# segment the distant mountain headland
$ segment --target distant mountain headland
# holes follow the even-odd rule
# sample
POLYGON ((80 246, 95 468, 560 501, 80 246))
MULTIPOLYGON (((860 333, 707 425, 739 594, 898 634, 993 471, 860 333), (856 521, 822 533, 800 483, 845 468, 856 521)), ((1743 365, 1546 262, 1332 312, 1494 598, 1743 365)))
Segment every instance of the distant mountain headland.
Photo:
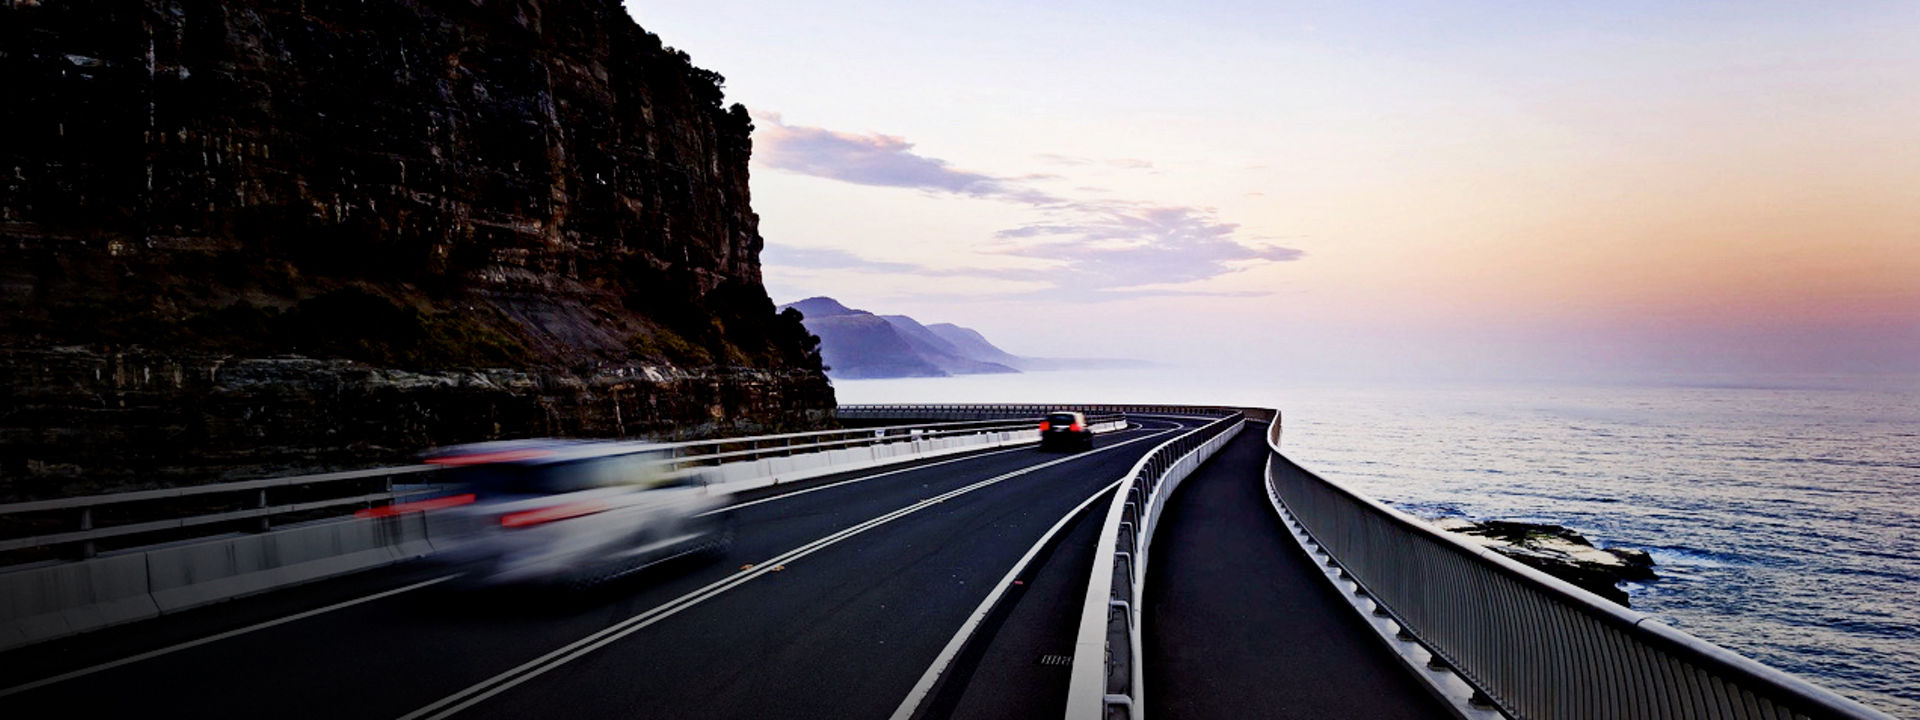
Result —
POLYGON ((743 106, 723 104, 722 78, 638 26, 617 0, 381 0, 69 0, 0 3, 0 74, 7 86, 0 112, 0 368, 0 497, 109 490, 221 465, 241 474, 271 468, 386 463, 437 443, 532 435, 662 436, 811 426, 835 404, 812 339, 794 316, 778 316, 761 283, 761 239, 748 188, 752 122, 743 106))
POLYGON ((1122 359, 1033 358, 1017 356, 1000 349, 975 330, 948 323, 924 324, 906 315, 880 315, 848 307, 829 297, 815 297, 780 306, 801 312, 806 329, 820 339, 820 352, 830 376, 849 379, 924 377, 1076 369, 1150 367, 1150 362, 1122 359))

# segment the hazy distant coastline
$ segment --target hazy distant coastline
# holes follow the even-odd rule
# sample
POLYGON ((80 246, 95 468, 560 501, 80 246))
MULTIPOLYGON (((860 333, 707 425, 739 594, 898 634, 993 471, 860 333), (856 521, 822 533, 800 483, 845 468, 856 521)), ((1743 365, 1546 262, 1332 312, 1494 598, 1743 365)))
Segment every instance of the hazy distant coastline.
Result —
POLYGON ((821 339, 821 353, 830 377, 846 379, 880 379, 938 377, 985 374, 1008 374, 1076 369, 1129 369, 1154 367, 1153 363, 1139 360, 1099 358, 1042 358, 1018 356, 1002 350, 976 330, 948 323, 924 324, 907 315, 881 315, 848 307, 824 295, 783 305, 780 309, 794 308, 803 314, 806 328, 821 339))

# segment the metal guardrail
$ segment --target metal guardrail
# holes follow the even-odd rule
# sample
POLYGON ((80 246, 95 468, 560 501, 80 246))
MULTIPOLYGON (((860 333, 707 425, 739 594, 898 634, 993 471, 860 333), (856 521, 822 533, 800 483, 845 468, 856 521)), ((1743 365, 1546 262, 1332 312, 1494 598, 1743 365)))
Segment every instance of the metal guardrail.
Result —
MULTIPOLYGON (((1142 678, 1140 612, 1153 531, 1165 502, 1180 481, 1237 434, 1247 419, 1242 413, 1235 411, 1155 447, 1136 464, 1111 503, 1096 548, 1110 548, 1096 558, 1082 609, 1068 691, 1067 718, 1140 718, 1144 708, 1142 678)), ((1175 407, 1168 414, 1188 414, 1206 409, 1175 407)))
POLYGON ((395 490, 395 479, 440 470, 437 466, 421 465, 276 478, 5 504, 0 506, 0 517, 15 518, 61 512, 72 516, 76 530, 0 540, 0 552, 42 547, 75 545, 81 558, 94 556, 96 541, 143 534, 251 520, 253 530, 268 531, 272 516, 341 507, 367 507, 374 503, 432 491, 428 488, 395 490), (96 527, 95 510, 100 507, 206 497, 217 495, 245 495, 235 502, 250 506, 240 509, 96 527), (301 502, 271 502, 270 491, 378 480, 383 489, 374 492, 301 502))
MULTIPOLYGON (((55 556, 89 558, 96 555, 101 541, 143 542, 156 538, 175 540, 241 530, 259 532, 270 530, 275 519, 291 515, 342 514, 407 497, 440 491, 435 482, 444 468, 436 465, 412 465, 13 503, 0 504, 0 520, 34 534, 0 539, 0 554, 50 549, 55 556), (69 528, 54 532, 33 532, 52 524, 69 528), (122 518, 106 518, 109 510, 122 518)), ((669 473, 705 466, 848 448, 1031 428, 1038 415, 1029 420, 1008 414, 992 419, 910 424, 669 443, 628 443, 634 453, 664 453, 656 466, 669 473)))
POLYGON ((1277 427, 1269 434, 1269 488, 1307 533, 1397 625, 1509 716, 1528 719, 1587 718, 1815 719, 1834 718, 1888 720, 1885 714, 1607 601, 1489 550, 1457 539, 1418 520, 1299 467, 1279 452, 1277 427))
POLYGON ((1156 404, 1095 404, 1073 403, 1041 404, 923 404, 843 405, 836 408, 836 416, 845 419, 879 418, 894 419, 918 419, 1018 417, 1034 417, 1055 410, 1078 411, 1086 413, 1133 414, 1158 414, 1182 416, 1210 416, 1243 415, 1256 419, 1267 419, 1272 411, 1259 408, 1156 404))

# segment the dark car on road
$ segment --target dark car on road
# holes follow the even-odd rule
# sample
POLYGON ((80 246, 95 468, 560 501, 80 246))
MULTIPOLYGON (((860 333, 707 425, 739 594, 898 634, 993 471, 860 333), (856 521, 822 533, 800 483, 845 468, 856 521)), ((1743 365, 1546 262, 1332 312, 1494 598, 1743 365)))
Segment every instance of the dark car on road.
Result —
POLYGON ((1094 434, 1084 415, 1078 412, 1058 411, 1046 414, 1040 425, 1041 449, 1065 449, 1088 450, 1094 446, 1094 434))

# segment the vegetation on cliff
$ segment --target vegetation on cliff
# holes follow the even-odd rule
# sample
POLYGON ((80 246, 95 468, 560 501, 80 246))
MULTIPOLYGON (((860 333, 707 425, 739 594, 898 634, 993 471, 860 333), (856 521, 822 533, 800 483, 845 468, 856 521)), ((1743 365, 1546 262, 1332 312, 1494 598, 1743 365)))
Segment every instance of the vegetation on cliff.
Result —
POLYGON ((742 106, 723 107, 722 78, 636 26, 617 3, 594 0, 537 0, 483 4, 429 1, 268 3, 173 0, 126 3, 101 1, 6 5, 1 65, 10 83, 0 164, 12 168, 0 209, 8 258, 6 334, 13 347, 81 343, 248 353, 278 349, 418 368, 650 361, 805 368, 805 352, 778 345, 777 319, 759 286, 757 218, 749 207, 747 172, 753 124, 742 106))
MULTIPOLYGON (((6 475, 65 466, 94 448, 83 425, 116 421, 199 438, 226 424, 205 397, 246 392, 317 407, 327 399, 223 387, 222 372, 248 360, 295 357, 325 361, 303 368, 352 392, 405 394, 399 408, 373 402, 355 412, 413 414, 418 433, 384 434, 373 425, 352 439, 318 428, 291 429, 264 442, 289 448, 371 446, 393 457, 404 445, 531 434, 662 434, 692 426, 791 427, 816 422, 833 402, 815 343, 794 314, 777 314, 760 281, 761 239, 747 189, 752 123, 744 107, 724 104, 723 78, 641 29, 614 0, 435 0, 267 2, 263 0, 79 0, 0 5, 0 75, 9 78, 0 127, 0 362, 11 377, 0 434, 9 449, 6 475), (483 391, 496 419, 481 429, 432 422, 421 408, 468 391, 483 391), (365 369, 454 378, 492 370, 531 374, 535 383, 379 385, 393 376, 365 369), (178 383, 150 383, 154 369, 180 371, 178 383), (120 368, 130 361, 147 367, 132 386, 120 368)), ((106 458, 136 470, 178 452, 148 440, 106 458)))

